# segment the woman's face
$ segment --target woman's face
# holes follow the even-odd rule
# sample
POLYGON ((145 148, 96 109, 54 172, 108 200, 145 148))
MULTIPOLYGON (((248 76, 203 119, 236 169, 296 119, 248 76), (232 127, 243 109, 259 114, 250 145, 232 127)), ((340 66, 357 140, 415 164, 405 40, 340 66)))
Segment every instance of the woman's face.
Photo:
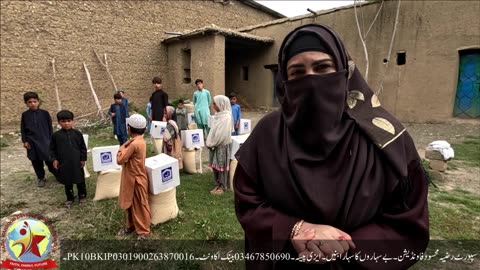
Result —
POLYGON ((217 106, 215 102, 213 102, 213 107, 216 112, 220 112, 220 108, 217 106))
POLYGON ((309 51, 300 53, 292 57, 287 63, 287 80, 290 80, 302 77, 306 75, 318 74, 319 75, 331 73, 336 72, 335 64, 331 56, 325 53, 316 51, 309 51))

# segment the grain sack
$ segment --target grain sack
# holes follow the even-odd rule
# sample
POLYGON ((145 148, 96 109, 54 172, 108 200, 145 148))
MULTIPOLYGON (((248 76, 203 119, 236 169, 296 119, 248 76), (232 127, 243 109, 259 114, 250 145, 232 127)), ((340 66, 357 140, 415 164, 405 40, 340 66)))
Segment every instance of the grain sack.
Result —
POLYGON ((197 129, 197 127, 196 123, 190 123, 192 124, 188 124, 188 129, 191 130, 197 129))
POLYGON ((184 103, 184 108, 185 108, 187 113, 194 113, 194 105, 191 103, 184 103))
POLYGON ((151 223, 154 225, 165 222, 169 220, 177 217, 179 211, 176 198, 176 188, 172 188, 160 193, 156 195, 149 193, 149 202, 151 214, 151 223))
POLYGON ((119 196, 121 177, 121 169, 112 169, 100 172, 99 172, 97 177, 96 184, 95 196, 93 199, 93 201, 118 197, 119 196))
POLYGON ((152 138, 152 142, 155 154, 158 154, 156 155, 163 153, 163 138, 157 138, 159 139, 152 138))
POLYGON ((230 164, 229 177, 229 189, 233 191, 234 190, 233 185, 233 180, 235 172, 238 162, 237 160, 231 160, 230 164))
POLYGON ((183 161, 183 171, 190 174, 203 173, 201 156, 202 158, 202 148, 197 149, 193 148, 184 148, 182 149, 183 161))

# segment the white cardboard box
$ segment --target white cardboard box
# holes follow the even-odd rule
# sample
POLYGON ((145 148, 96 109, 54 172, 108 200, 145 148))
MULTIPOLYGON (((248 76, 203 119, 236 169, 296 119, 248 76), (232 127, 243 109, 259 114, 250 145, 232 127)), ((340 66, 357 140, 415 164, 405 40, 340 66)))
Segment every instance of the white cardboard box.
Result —
POLYGON ((153 121, 152 120, 150 133, 153 138, 163 138, 163 133, 166 129, 167 125, 167 122, 157 121, 153 121))
POLYGON ((96 172, 103 171, 111 169, 117 169, 121 167, 121 166, 117 164, 117 158, 116 160, 117 153, 119 149, 119 145, 115 145, 113 146, 95 147, 92 149, 92 153, 93 169, 96 172))
POLYGON ((194 113, 187 113, 187 118, 188 124, 195 123, 196 123, 195 120, 195 118, 194 113))
POLYGON ((181 135, 182 145, 187 148, 200 148, 204 146, 204 142, 203 131, 202 129, 194 129, 192 130, 183 130, 181 131, 181 135))
POLYGON ((239 135, 244 134, 250 133, 252 129, 251 124, 251 120, 249 119, 240 119, 240 123, 239 127, 238 132, 239 135))
POLYGON ((213 127, 214 120, 214 116, 209 116, 208 119, 208 127, 211 128, 213 127))
POLYGON ((229 159, 236 160, 235 155, 238 150, 247 139, 248 138, 250 134, 244 134, 246 135, 232 136, 231 153, 231 158, 229 159))
POLYGON ((83 138, 86 146, 87 151, 88 149, 88 135, 87 134, 83 134, 83 138))
POLYGON ((145 163, 147 174, 149 181, 149 192, 156 195, 166 190, 180 185, 180 176, 179 171, 178 160, 169 156, 165 154, 162 154, 145 159, 145 163))

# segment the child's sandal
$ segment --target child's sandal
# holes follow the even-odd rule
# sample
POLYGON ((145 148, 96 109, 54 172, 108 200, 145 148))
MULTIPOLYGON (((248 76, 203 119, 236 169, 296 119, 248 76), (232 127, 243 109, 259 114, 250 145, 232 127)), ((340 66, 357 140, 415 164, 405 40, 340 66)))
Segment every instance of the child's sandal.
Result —
POLYGON ((126 228, 124 228, 120 230, 119 231, 117 234, 117 236, 122 237, 123 237, 133 232, 133 230, 126 228))
POLYGON ((140 235, 137 237, 137 241, 142 241, 147 240, 147 235, 140 235))

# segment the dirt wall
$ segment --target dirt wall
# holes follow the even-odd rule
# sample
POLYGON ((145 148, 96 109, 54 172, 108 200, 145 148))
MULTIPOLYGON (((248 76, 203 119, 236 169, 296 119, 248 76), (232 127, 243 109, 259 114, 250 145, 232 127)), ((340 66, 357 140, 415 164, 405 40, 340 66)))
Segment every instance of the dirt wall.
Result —
MULTIPOLYGON (((77 115, 87 114, 96 110, 94 102, 82 63, 86 62, 102 107, 107 107, 112 103, 114 91, 105 69, 98 61, 93 52, 94 48, 100 55, 107 54, 112 74, 118 87, 126 88, 127 97, 138 107, 143 109, 152 90, 151 79, 155 76, 167 77, 167 49, 159 41, 169 36, 164 33, 191 30, 212 24, 227 28, 236 28, 272 20, 272 16, 235 1, 229 1, 225 4, 212 1, 5 1, 1 0, 1 122, 2 129, 14 127, 19 123, 20 113, 26 109, 23 103, 23 93, 30 90, 38 91, 43 102, 43 107, 54 114, 57 107, 54 88, 51 60, 55 57, 58 83, 63 108, 72 110, 77 115)), ((170 96, 176 96, 174 89, 170 96)), ((167 81, 165 88, 170 88, 167 81)))

